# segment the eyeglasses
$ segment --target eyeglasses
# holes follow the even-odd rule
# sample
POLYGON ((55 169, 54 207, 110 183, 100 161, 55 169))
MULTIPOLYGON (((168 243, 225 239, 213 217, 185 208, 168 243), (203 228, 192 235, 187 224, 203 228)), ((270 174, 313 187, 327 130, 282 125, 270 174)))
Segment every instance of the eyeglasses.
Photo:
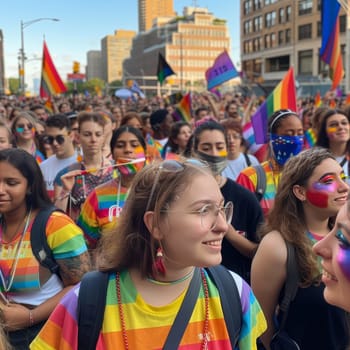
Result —
POLYGON ((16 127, 16 131, 19 132, 23 131, 26 127, 28 129, 26 130, 31 130, 33 128, 33 124, 29 123, 27 124, 17 124, 16 127))
POLYGON ((201 225, 203 229, 208 230, 212 230, 216 227, 219 214, 221 214, 226 222, 230 224, 232 219, 233 213, 233 203, 230 201, 223 206, 217 206, 216 204, 212 203, 205 204, 201 209, 193 211, 188 211, 166 210, 162 210, 162 212, 175 212, 193 214, 199 215, 201 219, 201 225))
POLYGON ((238 140, 242 139, 242 136, 238 134, 227 134, 227 139, 232 140, 238 140))
POLYGON ((55 141, 60 145, 62 145, 65 141, 65 135, 59 135, 53 136, 49 135, 45 135, 43 138, 43 141, 44 143, 52 145, 54 142, 55 141))
POLYGON ((173 173, 182 172, 185 168, 186 164, 207 168, 209 168, 209 164, 207 162, 192 158, 188 158, 184 162, 180 162, 176 160, 166 160, 162 162, 159 166, 153 183, 148 201, 146 207, 146 212, 150 209, 150 205, 153 199, 154 192, 157 184, 159 180, 160 175, 162 171, 173 173))

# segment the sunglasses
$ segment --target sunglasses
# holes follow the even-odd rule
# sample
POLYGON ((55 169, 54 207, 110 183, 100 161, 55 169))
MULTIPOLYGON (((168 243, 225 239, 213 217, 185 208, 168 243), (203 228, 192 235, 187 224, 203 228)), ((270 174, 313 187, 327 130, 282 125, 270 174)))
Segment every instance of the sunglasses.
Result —
POLYGON ((159 180, 161 172, 176 173, 183 171, 188 164, 195 166, 198 166, 204 168, 209 168, 209 164, 207 162, 192 158, 188 158, 184 162, 180 162, 176 160, 166 160, 161 163, 158 167, 156 175, 153 183, 148 201, 146 207, 146 213, 150 208, 150 206, 152 202, 157 183, 159 182, 159 180))
POLYGON ((31 130, 33 128, 33 124, 29 123, 27 124, 17 124, 16 127, 16 131, 19 132, 23 132, 26 127, 28 129, 26 130, 31 130))
POLYGON ((44 143, 52 145, 54 142, 55 141, 60 145, 62 145, 65 141, 65 135, 59 135, 53 136, 49 135, 45 135, 43 138, 43 141, 44 143))

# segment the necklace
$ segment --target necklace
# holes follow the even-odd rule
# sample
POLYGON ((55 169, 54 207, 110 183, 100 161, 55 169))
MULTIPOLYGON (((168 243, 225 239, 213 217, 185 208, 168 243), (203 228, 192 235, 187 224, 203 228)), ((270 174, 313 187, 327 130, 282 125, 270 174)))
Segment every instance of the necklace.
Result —
MULTIPOLYGON (((10 272, 7 278, 4 275, 1 269, 0 270, 0 279, 2 283, 5 293, 9 292, 13 284, 14 278, 18 263, 21 250, 21 248, 24 236, 29 226, 31 215, 31 208, 25 218, 25 224, 18 243, 16 249, 14 256, 15 257, 12 263, 11 267, 10 272)), ((1 250, 2 252, 3 245, 2 243, 1 246, 1 250)))
POLYGON ((184 276, 178 279, 170 281, 162 281, 156 280, 150 277, 147 277, 147 281, 148 281, 154 284, 158 285, 162 285, 164 286, 178 284, 187 280, 191 277, 192 277, 193 273, 194 273, 194 269, 191 270, 191 271, 184 276))
MULTIPOLYGON (((201 350, 207 350, 209 338, 208 336, 209 322, 209 294, 208 285, 205 276, 204 270, 200 268, 202 282, 202 286, 204 291, 204 301, 205 305, 204 306, 205 316, 203 328, 202 339, 201 350)), ((126 328, 125 318, 123 308, 121 297, 120 278, 120 274, 118 271, 116 274, 116 291, 118 307, 119 315, 121 324, 122 332, 122 336, 125 350, 129 350, 129 345, 127 333, 126 328)))

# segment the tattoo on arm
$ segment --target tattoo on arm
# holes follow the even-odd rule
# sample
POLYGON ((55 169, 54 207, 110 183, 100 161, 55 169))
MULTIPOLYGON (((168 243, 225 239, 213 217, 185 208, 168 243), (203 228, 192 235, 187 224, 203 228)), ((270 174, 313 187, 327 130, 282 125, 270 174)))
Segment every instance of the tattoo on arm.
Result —
POLYGON ((66 259, 61 259, 57 261, 60 267, 60 274, 63 282, 65 286, 77 284, 82 278, 85 273, 91 270, 91 265, 89 253, 87 252, 75 257, 66 259))

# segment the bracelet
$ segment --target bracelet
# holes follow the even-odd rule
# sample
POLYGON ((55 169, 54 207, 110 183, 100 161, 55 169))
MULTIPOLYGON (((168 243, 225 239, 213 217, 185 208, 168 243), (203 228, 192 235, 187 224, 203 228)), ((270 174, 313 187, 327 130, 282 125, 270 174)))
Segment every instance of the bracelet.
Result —
POLYGON ((30 327, 34 325, 34 320, 33 311, 31 310, 29 310, 29 325, 30 327))

